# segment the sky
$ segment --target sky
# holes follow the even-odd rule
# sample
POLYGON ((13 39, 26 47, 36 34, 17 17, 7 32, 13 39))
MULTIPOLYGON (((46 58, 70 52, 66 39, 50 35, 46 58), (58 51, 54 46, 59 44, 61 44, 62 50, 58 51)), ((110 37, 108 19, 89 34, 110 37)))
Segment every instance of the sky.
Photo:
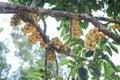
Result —
MULTIPOLYGON (((14 56, 15 47, 13 43, 12 42, 12 37, 11 39, 10 34, 12 30, 12 29, 9 23, 10 21, 10 17, 11 19, 12 14, 7 15, 9 14, 0 14, 0 27, 5 29, 2 31, 4 32, 0 33, 0 41, 8 42, 9 39, 9 45, 8 46, 11 50, 10 49, 10 53, 11 54, 7 55, 8 63, 11 64, 12 64, 12 69, 10 73, 12 74, 12 72, 16 71, 19 66, 19 64, 20 60, 14 56)), ((47 26, 47 32, 48 30, 47 34, 51 35, 51 39, 53 37, 59 36, 60 35, 60 31, 57 31, 57 27, 58 27, 60 23, 56 22, 54 18, 48 17, 46 20, 47 24, 48 28, 47 26)), ((120 65, 120 61, 119 63, 120 59, 120 55, 113 52, 114 54, 113 55, 111 58, 112 60, 115 64, 116 65, 120 65)), ((99 11, 97 12, 95 12, 95 16, 99 16, 97 15, 102 16, 105 14, 103 12, 99 11)), ((0 0, 0 2, 7 2, 7 0, 0 0)), ((118 49, 120 49, 120 47, 119 45, 118 48, 118 49)), ((46 7, 47 8, 48 8, 47 4, 46 7)), ((43 26, 42 23, 41 26, 43 26)), ((119 53, 120 53, 120 50, 119 51, 119 53)), ((90 26, 92 26, 91 24, 90 26)))

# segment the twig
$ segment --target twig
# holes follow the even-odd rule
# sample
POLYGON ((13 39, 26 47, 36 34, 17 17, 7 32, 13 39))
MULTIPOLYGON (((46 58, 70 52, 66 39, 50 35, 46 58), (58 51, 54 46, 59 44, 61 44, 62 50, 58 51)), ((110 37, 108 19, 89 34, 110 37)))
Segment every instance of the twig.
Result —
POLYGON ((31 7, 35 7, 36 5, 36 1, 38 0, 32 0, 32 2, 30 6, 31 7))
POLYGON ((103 17, 94 17, 97 19, 102 21, 106 21, 111 23, 115 23, 120 24, 120 20, 112 19, 107 18, 103 17))
MULTIPOLYGON (((45 57, 45 64, 44 62, 45 66, 45 78, 43 79, 48 80, 47 73, 47 54, 48 54, 46 51, 45 57)), ((46 36, 46 32, 47 25, 45 19, 43 17, 42 20, 44 27, 44 32, 43 32, 45 36, 46 36)), ((48 43, 47 40, 48 42, 47 37, 46 37, 45 37, 45 40, 44 40, 46 44, 48 43)), ((46 48, 46 50, 47 52, 48 48, 46 48)))
POLYGON ((42 20, 44 27, 44 33, 46 36, 46 32, 47 26, 46 22, 44 18, 42 18, 42 20))
POLYGON ((38 4, 43 0, 37 0, 36 4, 38 4))
POLYGON ((54 55, 55 57, 56 69, 56 80, 58 80, 58 70, 59 70, 57 58, 55 53, 54 55))
POLYGON ((47 73, 47 55, 48 53, 47 52, 48 48, 46 48, 45 57, 45 61, 44 59, 45 63, 44 61, 45 69, 45 73, 44 80, 48 80, 47 73))
POLYGON ((71 70, 67 78, 67 80, 69 80, 70 76, 72 72, 71 70))

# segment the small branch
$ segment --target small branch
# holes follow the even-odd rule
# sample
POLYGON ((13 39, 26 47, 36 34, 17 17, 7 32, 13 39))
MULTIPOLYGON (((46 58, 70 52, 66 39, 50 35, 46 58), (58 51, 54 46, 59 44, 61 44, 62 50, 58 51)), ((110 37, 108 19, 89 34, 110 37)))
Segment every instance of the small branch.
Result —
POLYGON ((48 80, 47 73, 47 51, 48 49, 46 47, 45 57, 45 61, 44 59, 45 63, 44 61, 45 69, 45 75, 44 73, 45 77, 44 75, 44 80, 48 80))
POLYGON ((59 70, 57 58, 55 53, 54 55, 55 57, 56 69, 56 80, 58 80, 58 70, 59 70))
POLYGON ((71 79, 70 78, 70 76, 72 72, 71 70, 67 78, 67 80, 71 79))
POLYGON ((120 20, 112 19, 107 18, 103 17, 94 17, 97 19, 102 21, 106 21, 107 22, 120 24, 120 20))
POLYGON ((39 0, 32 0, 32 2, 30 6, 33 7, 34 7, 38 4, 36 2, 39 0))
POLYGON ((32 0, 31 7, 34 7, 39 4, 42 0, 32 0))
POLYGON ((47 26, 46 22, 44 18, 42 18, 42 20, 44 27, 44 32, 43 32, 46 37, 45 38, 45 43, 48 43, 49 40, 47 39, 46 32, 47 26))
POLYGON ((73 52, 69 53, 70 54, 66 53, 62 54, 70 57, 76 58, 83 61, 86 61, 91 62, 85 58, 79 56, 71 55, 72 53, 73 52))
POLYGON ((37 0, 36 5, 40 3, 42 0, 37 0))
POLYGON ((5 13, 6 13, 12 14, 16 11, 7 9, 1 8, 0 9, 0 13, 4 14, 5 13))
POLYGON ((42 20, 44 27, 44 33, 46 36, 46 30, 47 26, 46 22, 44 18, 42 18, 42 20))

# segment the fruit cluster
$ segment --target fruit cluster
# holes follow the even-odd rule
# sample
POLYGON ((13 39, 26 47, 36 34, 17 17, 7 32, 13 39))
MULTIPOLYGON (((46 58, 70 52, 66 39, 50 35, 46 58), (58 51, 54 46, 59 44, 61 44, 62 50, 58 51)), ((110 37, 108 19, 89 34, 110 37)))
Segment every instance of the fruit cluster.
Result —
POLYGON ((52 62, 55 61, 55 56, 54 51, 50 50, 46 50, 47 56, 47 60, 48 62, 52 62))
POLYGON ((93 51, 96 46, 96 42, 102 40, 105 36, 105 34, 101 32, 100 32, 98 27, 93 28, 95 29, 90 29, 88 33, 87 32, 86 37, 84 45, 86 48, 87 49, 91 51, 93 51))
MULTIPOLYGON (((42 36, 31 23, 27 22, 26 23, 22 29, 21 29, 24 35, 24 36, 28 36, 28 43, 31 44, 35 44, 36 42, 40 42, 40 46, 43 47, 47 46, 46 45, 44 41, 43 42, 43 37, 42 36)), ((37 15, 38 14, 35 14, 29 13, 30 17, 37 23, 39 21, 37 15)))
POLYGON ((14 27, 20 24, 21 23, 21 19, 20 16, 19 16, 16 14, 14 14, 11 18, 10 24, 13 28, 14 27))
POLYGON ((71 26, 72 24, 71 33, 72 37, 79 38, 80 34, 80 29, 79 22, 77 18, 73 19, 72 18, 72 22, 71 26))
POLYGON ((58 37, 55 37, 54 39, 53 37, 49 43, 50 45, 54 45, 52 46, 56 48, 56 49, 60 49, 63 45, 62 41, 60 41, 58 37))
POLYGON ((49 43, 49 45, 51 45, 59 51, 56 52, 61 53, 63 53, 58 50, 67 51, 67 49, 62 42, 63 41, 60 41, 58 37, 55 37, 54 39, 53 37, 49 43))
POLYGON ((116 29, 120 30, 120 24, 115 24, 111 27, 114 29, 116 29))
POLYGON ((40 42, 40 45, 42 43, 41 47, 42 46, 44 46, 43 43, 45 44, 43 40, 42 34, 41 36, 40 33, 35 29, 37 28, 33 27, 33 25, 28 22, 26 22, 26 25, 21 29, 24 35, 24 36, 28 36, 28 43, 31 44, 35 44, 36 42, 40 42))

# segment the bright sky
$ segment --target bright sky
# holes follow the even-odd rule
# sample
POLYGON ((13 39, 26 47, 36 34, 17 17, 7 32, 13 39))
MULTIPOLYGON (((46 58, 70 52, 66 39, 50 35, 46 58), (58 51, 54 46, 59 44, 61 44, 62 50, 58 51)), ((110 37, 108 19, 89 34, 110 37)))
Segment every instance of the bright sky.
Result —
MULTIPOLYGON (((8 62, 13 65, 11 66, 13 67, 11 71, 11 73, 15 71, 16 71, 19 66, 19 64, 20 60, 14 56, 15 47, 14 46, 12 42, 12 40, 10 36, 10 32, 12 31, 12 28, 11 28, 9 23, 10 19, 10 17, 13 15, 4 14, 0 14, 0 27, 4 28, 3 32, 0 34, 0 41, 8 42, 8 38, 10 41, 8 46, 11 50, 10 49, 10 53, 11 54, 7 55, 8 62)), ((60 34, 59 30, 58 32, 56 28, 58 27, 60 23, 57 23, 54 18, 48 17, 50 18, 46 19, 47 24, 48 28, 47 29, 48 33, 47 34, 51 35, 53 37, 59 36, 60 34)), ((120 65, 120 61, 119 63, 120 59, 120 54, 119 55, 115 53, 114 53, 111 59, 113 60, 113 61, 116 65, 120 65)), ((99 10, 95 16, 100 15, 102 16, 102 14, 105 14, 100 11, 99 10)), ((0 2, 7 2, 7 0, 0 0, 0 2)), ((119 50, 120 48, 120 47, 118 48, 119 50)), ((120 53, 120 51, 118 52, 120 53)))

